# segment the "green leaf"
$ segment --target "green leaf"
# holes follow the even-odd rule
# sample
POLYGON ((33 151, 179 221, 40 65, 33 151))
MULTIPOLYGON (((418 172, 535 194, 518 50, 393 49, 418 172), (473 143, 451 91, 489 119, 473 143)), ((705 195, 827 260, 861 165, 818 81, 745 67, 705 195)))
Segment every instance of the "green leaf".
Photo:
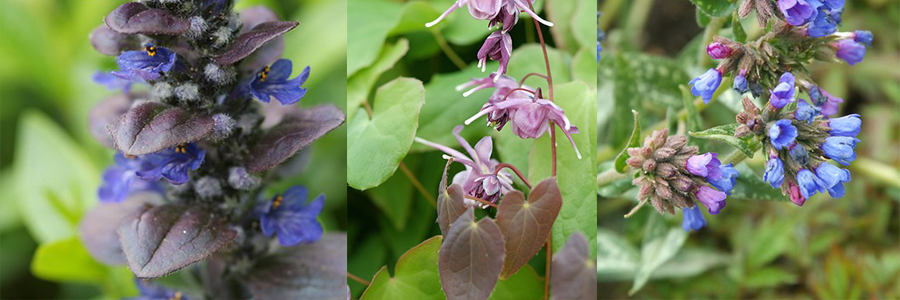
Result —
POLYGON ((762 176, 758 175, 750 168, 743 164, 739 164, 736 168, 739 172, 734 189, 733 188, 731 198, 735 199, 752 200, 778 201, 785 202, 790 201, 789 196, 783 195, 780 189, 773 188, 772 186, 762 180, 762 176))
POLYGON ((616 158, 614 167, 617 172, 622 173, 624 172, 627 166, 626 161, 630 156, 627 152, 627 148, 638 147, 641 145, 641 124, 639 114, 636 110, 632 110, 633 117, 634 121, 633 130, 631 135, 626 144, 616 158))
POLYGON ((412 205, 411 201, 414 197, 414 192, 412 184, 409 178, 402 172, 395 172, 389 179, 380 185, 365 192, 370 196, 370 198, 375 205, 390 222, 396 230, 401 231, 405 228, 412 205))
POLYGON ((797 275, 775 267, 766 267, 753 272, 744 279, 743 284, 750 288, 769 288, 776 287, 787 284, 793 284, 797 282, 797 275))
MULTIPOLYGON (((572 60, 572 77, 575 79, 581 80, 587 83, 597 82, 597 71, 596 50, 596 46, 580 48, 572 60)), ((592 88, 596 88, 596 85, 591 85, 592 88)))
POLYGON ((22 115, 17 138, 16 159, 14 167, 17 185, 16 196, 20 215, 29 231, 40 243, 60 240, 74 235, 79 220, 84 213, 96 203, 96 189, 99 184, 100 173, 85 155, 56 124, 40 113, 32 111, 27 111, 22 115))
POLYGON ((411 1, 404 5, 400 19, 396 26, 389 32, 389 36, 394 36, 419 31, 427 31, 432 29, 425 26, 425 24, 437 18, 444 10, 438 11, 431 5, 422 1, 411 1))
POLYGON ((438 272, 438 251, 441 245, 442 236, 435 236, 410 249, 398 261, 395 268, 395 275, 391 276, 386 266, 381 268, 375 275, 370 284, 360 299, 444 299, 444 294, 440 284, 440 278, 438 272))
POLYGON ((688 131, 692 132, 701 130, 702 126, 702 120, 697 108, 694 104, 694 99, 697 98, 693 96, 687 86, 682 84, 683 85, 678 85, 682 93, 683 105, 687 112, 686 120, 687 126, 688 131))
POLYGON ((761 145, 758 141, 752 138, 738 138, 734 136, 735 129, 741 124, 733 123, 732 124, 722 125, 698 132, 690 132, 690 136, 698 138, 724 142, 736 148, 749 158, 752 158, 761 145))
MULTIPOLYGON (((455 87, 477 77, 485 77, 487 73, 482 73, 479 68, 473 65, 461 71, 449 74, 441 74, 435 75, 425 88, 426 99, 420 115, 420 125, 417 131, 416 136, 432 142, 453 147, 459 147, 458 143, 452 133, 453 128, 458 125, 462 125, 465 120, 476 114, 487 100, 494 89, 484 89, 465 97, 461 95, 466 91, 457 91, 455 87)), ((485 118, 480 118, 467 127, 461 134, 467 140, 476 141, 489 134, 493 130, 485 125, 485 118)), ((410 151, 435 151, 430 147, 416 142, 410 151)))
MULTIPOLYGON (((387 256, 387 250, 381 239, 377 236, 374 235, 366 237, 364 241, 358 244, 348 245, 348 248, 355 251, 348 255, 348 272, 367 280, 373 278, 376 272, 385 264, 387 256)), ((366 287, 360 283, 349 279, 348 283, 353 293, 353 298, 358 298, 366 287)))
POLYGON ((499 281, 489 299, 493 300, 512 299, 520 299, 522 300, 531 299, 538 300, 543 298, 543 292, 544 282, 531 265, 526 265, 508 279, 499 281))
MULTIPOLYGON (((557 129, 557 179, 563 198, 563 206, 552 229, 553 245, 554 251, 563 247, 571 233, 578 231, 592 238, 589 242, 592 256, 596 254, 596 244, 593 238, 596 238, 596 180, 594 159, 596 148, 596 96, 594 91, 581 81, 574 81, 555 87, 555 102, 563 109, 573 125, 579 127, 580 133, 571 135, 583 157, 580 159, 576 157, 575 152, 565 136, 557 129)), ((551 176, 551 148, 549 133, 536 140, 532 146, 529 162, 528 179, 532 182, 538 182, 551 176)))
POLYGON ((711 18, 709 15, 703 12, 699 9, 697 9, 696 12, 696 20, 698 25, 702 28, 704 28, 710 24, 711 18))
POLYGON ((647 224, 647 229, 644 239, 641 251, 641 258, 640 265, 635 276, 633 288, 629 291, 629 295, 633 295, 644 286, 654 271, 670 259, 675 256, 678 251, 684 243, 687 237, 687 233, 682 228, 668 228, 662 216, 658 214, 652 214, 650 219, 647 224))
POLYGON ((349 26, 347 32, 348 45, 346 50, 347 66, 347 76, 354 74, 359 70, 372 64, 376 58, 388 34, 397 24, 402 12, 402 5, 394 1, 380 0, 349 0, 347 11, 348 20, 352 20, 358 26, 349 26))
MULTIPOLYGON (((553 40, 556 42, 559 48, 573 51, 581 47, 588 47, 595 46, 596 42, 596 33, 595 29, 596 15, 596 1, 588 0, 548 0, 546 5, 547 19, 555 24, 549 28, 552 33, 553 40)), ((527 19, 519 21, 534 22, 527 19)))
POLYGON ((765 226, 759 226, 750 244, 748 245, 747 260, 747 266, 748 270, 753 270, 767 264, 787 251, 790 244, 794 240, 790 230, 793 224, 793 220, 789 219, 780 219, 768 218, 759 223, 765 226))
MULTIPOLYGON (((597 12, 597 1, 589 0, 582 0, 577 2, 577 7, 575 12, 569 21, 571 24, 572 30, 572 34, 580 47, 589 49, 592 48, 596 49, 597 37, 596 27, 597 21, 596 10, 597 12)), ((591 66, 595 66, 596 61, 594 56, 594 62, 591 66)), ((570 51, 574 51, 578 47, 573 47, 570 51)), ((594 81, 586 81, 590 83, 594 81)))
POLYGON ((347 80, 347 95, 348 119, 352 119, 354 114, 362 103, 368 99, 373 86, 382 73, 392 68, 407 52, 409 48, 409 42, 405 39, 401 39, 393 44, 386 44, 381 51, 376 61, 372 65, 358 71, 347 80))
POLYGON ((734 2, 727 0, 691 0, 697 7, 698 11, 700 11, 712 17, 723 17, 731 14, 734 9, 734 2))
POLYGON ((734 10, 732 20, 732 31, 735 37, 735 41, 741 43, 745 43, 747 40, 747 34, 743 28, 741 21, 737 14, 737 11, 734 10))
POLYGON ((347 179, 349 185, 355 189, 364 190, 377 186, 386 181, 397 168, 400 162, 406 155, 415 137, 418 124, 419 111, 424 103, 424 88, 421 82, 415 79, 401 77, 390 82, 379 88, 375 96, 372 119, 364 112, 358 112, 348 126, 347 179))
MULTIPOLYGON (((452 14, 435 26, 443 26, 440 33, 449 43, 462 46, 475 44, 484 41, 485 37, 491 33, 491 29, 486 26, 483 20, 478 20, 473 18, 465 12, 452 14)), ((441 3, 436 1, 433 5, 446 5, 439 9, 446 9, 453 1, 441 3)), ((526 21, 520 19, 519 22, 526 21)))
POLYGON ((32 261, 31 268, 33 274, 38 277, 46 280, 59 281, 100 282, 106 280, 108 273, 107 267, 94 260, 87 251, 78 238, 73 236, 73 237, 39 246, 32 261))
POLYGON ((598 228, 597 233, 597 275, 598 281, 622 280, 634 278, 634 275, 640 263, 639 259, 640 255, 635 247, 630 244, 625 238, 610 230, 603 228, 598 228))
MULTIPOLYGON (((509 72, 506 74, 520 81, 526 74, 533 73, 546 74, 546 67, 543 54, 543 50, 539 44, 526 44, 515 49, 512 53, 508 68, 509 72)), ((564 52, 551 47, 547 47, 547 53, 551 68, 551 73, 555 83, 567 82, 571 80, 571 73, 567 67, 569 58, 564 52)), ((524 83, 533 87, 546 87, 546 81, 542 78, 535 76, 531 76, 524 83)), ((489 65, 487 68, 489 73, 493 68, 489 65)), ((488 75, 484 74, 482 77, 488 75)))

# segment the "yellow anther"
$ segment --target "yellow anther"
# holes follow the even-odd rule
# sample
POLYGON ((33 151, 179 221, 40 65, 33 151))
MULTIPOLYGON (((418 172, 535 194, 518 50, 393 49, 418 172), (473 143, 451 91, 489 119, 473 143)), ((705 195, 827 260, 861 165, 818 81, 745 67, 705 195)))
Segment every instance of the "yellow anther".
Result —
POLYGON ((266 80, 270 71, 270 67, 268 66, 266 66, 259 74, 259 79, 261 82, 266 80))
POLYGON ((182 298, 182 293, 179 291, 173 295, 173 296, 168 299, 171 300, 181 300, 182 298))
POLYGON ((175 147, 175 152, 178 153, 185 154, 186 152, 186 146, 183 144, 182 144, 175 147))
POLYGON ((277 196, 273 202, 273 209, 277 209, 280 206, 283 199, 283 197, 281 196, 277 196))
POLYGON ((152 45, 147 45, 146 47, 145 45, 145 50, 150 57, 151 55, 151 57, 156 55, 157 51, 156 47, 152 45))

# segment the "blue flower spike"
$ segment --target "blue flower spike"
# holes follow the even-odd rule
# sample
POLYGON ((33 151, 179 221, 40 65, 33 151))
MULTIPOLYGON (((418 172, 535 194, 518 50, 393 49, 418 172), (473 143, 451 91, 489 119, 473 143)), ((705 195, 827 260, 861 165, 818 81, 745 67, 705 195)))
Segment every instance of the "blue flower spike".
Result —
POLYGON ((263 233, 267 236, 276 235, 281 246, 291 246, 299 244, 308 244, 318 241, 323 232, 323 228, 316 218, 323 208, 325 199, 324 195, 320 195, 308 203, 306 202, 308 191, 304 186, 295 186, 288 189, 284 194, 273 197, 271 201, 262 202, 260 209, 260 222, 263 233))
POLYGON ((279 101, 283 105, 288 105, 293 104, 301 100, 307 92, 307 88, 301 87, 309 77, 310 68, 308 65, 298 76, 293 79, 288 79, 292 71, 292 61, 285 59, 279 59, 275 63, 260 70, 257 75, 250 84, 249 90, 253 97, 263 102, 269 102, 271 97, 279 101))
POLYGON ((683 221, 682 226, 685 231, 689 232, 693 230, 696 231, 706 226, 706 222, 702 212, 699 205, 695 205, 691 208, 687 208, 683 209, 683 221))

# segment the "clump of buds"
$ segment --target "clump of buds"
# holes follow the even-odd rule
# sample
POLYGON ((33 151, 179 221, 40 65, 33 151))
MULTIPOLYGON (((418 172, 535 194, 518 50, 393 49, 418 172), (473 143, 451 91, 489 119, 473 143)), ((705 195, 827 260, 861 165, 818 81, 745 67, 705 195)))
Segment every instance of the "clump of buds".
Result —
POLYGON ((626 150, 631 157, 626 161, 628 165, 638 170, 638 174, 633 183, 641 188, 638 197, 642 202, 649 200, 656 210, 661 213, 668 212, 674 214, 674 207, 683 208, 689 208, 695 206, 691 194, 697 187, 699 178, 693 178, 685 168, 688 159, 699 151, 696 146, 686 146, 687 138, 682 135, 668 136, 668 129, 662 129, 645 138, 643 147, 631 148, 626 150))

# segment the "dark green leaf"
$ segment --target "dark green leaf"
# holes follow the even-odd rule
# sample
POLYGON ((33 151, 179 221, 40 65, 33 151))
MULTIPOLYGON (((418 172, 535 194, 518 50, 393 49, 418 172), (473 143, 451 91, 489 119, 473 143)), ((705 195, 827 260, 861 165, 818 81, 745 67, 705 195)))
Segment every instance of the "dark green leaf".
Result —
POLYGON ((731 21, 732 27, 732 31, 734 35, 736 41, 740 43, 746 43, 747 39, 747 34, 744 29, 741 22, 740 18, 738 16, 736 10, 733 14, 732 23, 731 21))
POLYGON ((766 267, 750 273, 743 282, 747 287, 754 288, 771 288, 780 286, 793 284, 797 282, 797 275, 775 267, 766 267))
POLYGON ((693 96, 687 86, 683 85, 678 85, 682 93, 683 105, 687 112, 686 118, 687 128, 689 132, 693 132, 701 130, 702 126, 702 120, 700 115, 694 103, 695 96, 693 96))
POLYGON ((762 176, 758 175, 751 169, 744 164, 739 164, 736 168, 739 172, 736 184, 729 199, 755 200, 776 201, 786 202, 790 200, 789 196, 782 194, 781 189, 774 188, 770 185, 762 180, 762 176))
POLYGON ((627 151, 628 148, 637 147, 641 146, 641 124, 639 114, 636 110, 632 110, 633 118, 634 121, 632 134, 623 148, 620 153, 616 156, 615 163, 615 170, 620 173, 624 172, 627 166, 626 161, 630 156, 627 151))
MULTIPOLYGON (((476 92, 466 97, 461 96, 466 91, 457 91, 456 87, 474 78, 488 76, 479 69, 473 65, 463 70, 448 74, 436 74, 425 87, 425 103, 421 110, 420 121, 416 136, 432 142, 453 147, 458 147, 458 142, 452 134, 453 128, 458 125, 462 125, 465 120, 476 114, 487 101, 494 89, 487 89, 476 92)), ((467 140, 477 140, 491 133, 492 129, 486 126, 486 119, 482 118, 475 121, 460 134, 467 140)), ((410 151, 435 151, 430 147, 416 142, 410 151)))
POLYGON ((741 124, 733 123, 732 124, 722 125, 698 132, 690 132, 690 136, 698 138, 724 142, 732 146, 740 151, 749 158, 753 157, 755 153, 761 146, 759 142, 751 137, 749 138, 738 138, 734 136, 735 129, 741 124))
POLYGON ((527 203, 522 192, 514 191, 506 194, 500 203, 496 217, 506 245, 501 278, 505 279, 514 274, 532 258, 543 246, 551 232, 551 228, 557 216, 562 205, 562 197, 554 177, 543 180, 532 189, 527 203))
POLYGON ((469 208, 466 212, 451 224, 449 232, 439 251, 438 269, 440 273, 441 285, 448 299, 487 299, 492 292, 499 278, 504 258, 504 242, 500 229, 492 219, 486 217, 479 222, 475 221, 473 208, 469 208))
POLYGON ((727 0, 692 0, 690 1, 696 5, 698 10, 710 16, 715 17, 723 17, 731 14, 734 9, 734 2, 727 0))

